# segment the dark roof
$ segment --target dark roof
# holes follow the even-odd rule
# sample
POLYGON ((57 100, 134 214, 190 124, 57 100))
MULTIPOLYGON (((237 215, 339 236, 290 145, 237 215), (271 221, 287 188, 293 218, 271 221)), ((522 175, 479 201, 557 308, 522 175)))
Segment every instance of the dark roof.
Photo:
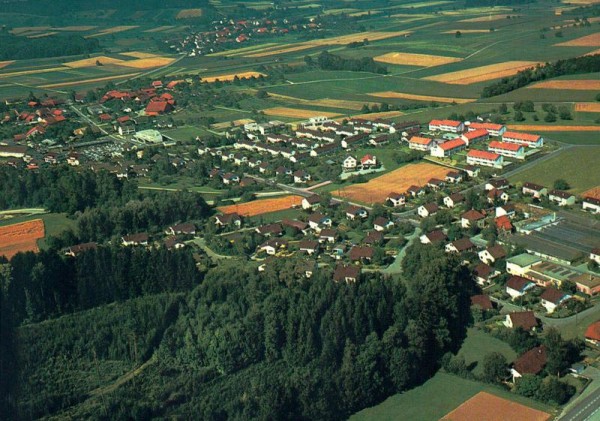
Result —
POLYGON ((541 294, 540 298, 546 301, 550 302, 554 304, 558 304, 567 294, 565 292, 558 290, 554 288, 546 288, 544 292, 541 294))
POLYGON ((522 291, 525 286, 533 282, 523 277, 514 275, 507 281, 506 286, 517 291, 522 291))
POLYGON ((76 245, 69 247, 69 251, 74 254, 79 254, 79 253, 94 249, 97 249, 97 243, 93 242, 87 242, 89 243, 84 243, 76 245))
POLYGON ((480 220, 485 218, 485 216, 477 210, 472 209, 467 211, 461 215, 461 218, 466 219, 470 221, 475 221, 480 220))
POLYGON ((438 211, 439 210, 439 206, 435 203, 428 203, 423 205, 423 207, 430 213, 434 213, 438 211))
POLYGON ((319 243, 317 241, 309 240, 304 240, 300 242, 298 246, 301 251, 303 249, 308 250, 315 250, 319 247, 319 243))
POLYGON ((305 230, 307 227, 307 223, 300 221, 288 219, 285 219, 280 222, 284 226, 295 228, 301 231, 305 230))
POLYGON ((514 328, 520 327, 523 329, 528 331, 537 326, 538 322, 533 311, 524 311, 522 312, 518 312, 510 313, 509 316, 511 318, 512 322, 514 328))
POLYGON ((369 246, 354 246, 350 251, 349 256, 352 261, 357 261, 363 259, 372 259, 372 258, 374 254, 374 249, 369 246))
POLYGON ((257 230, 260 234, 264 235, 269 234, 278 234, 282 233, 283 230, 281 225, 277 223, 272 223, 274 224, 268 224, 257 228, 257 230))
POLYGON ((319 203, 321 201, 321 197, 318 195, 313 195, 306 198, 307 202, 312 205, 315 204, 319 203))
POLYGON ((196 229, 196 226, 192 223, 183 223, 175 225, 174 225, 170 227, 174 232, 188 233, 190 234, 195 233, 196 229))
POLYGON ((377 226, 385 227, 391 222, 387 218, 380 216, 376 218, 375 219, 373 223, 377 226))
POLYGON ((311 215, 310 215, 308 219, 311 222, 320 224, 323 221, 330 218, 320 213, 315 213, 311 215))
POLYGON ((459 193, 454 193, 449 196, 452 201, 455 202, 460 202, 465 200, 465 198, 463 194, 459 193))
POLYGON ((334 281, 340 282, 341 281, 345 281, 346 278, 354 279, 357 280, 360 275, 360 268, 357 266, 352 266, 338 265, 335 270, 333 276, 334 281))
POLYGON ((216 217, 221 223, 226 224, 237 220, 241 220, 241 217, 236 213, 232 213, 228 214, 225 214, 216 216, 216 217))
POLYGON ((529 182, 525 182, 523 185, 523 188, 531 189, 532 190, 539 191, 545 188, 544 186, 537 184, 529 182))
POLYGON ((502 178, 500 179, 493 179, 488 181, 488 185, 489 184, 496 188, 502 188, 510 185, 508 180, 502 178))
POLYGON ((329 238, 329 237, 333 238, 337 238, 338 234, 336 230, 334 229, 324 229, 320 231, 319 238, 329 238))
POLYGON ((134 234, 126 235, 122 237, 123 241, 128 242, 134 242, 138 243, 147 242, 149 238, 148 234, 146 233, 136 233, 138 234, 134 234))
POLYGON ((490 266, 484 263, 480 263, 474 268, 473 273, 478 277, 480 277, 486 279, 493 272, 493 268, 490 266))
POLYGON ((364 243, 370 244, 374 244, 378 243, 382 241, 384 237, 383 233, 379 231, 369 231, 363 240, 364 243))
POLYGON ((500 259, 506 257, 506 252, 502 246, 498 245, 493 245, 495 246, 488 247, 487 250, 490 255, 495 259, 500 259))
POLYGON ((558 190, 553 190, 548 194, 559 197, 563 199, 567 199, 573 196, 573 194, 566 192, 558 190))
POLYGON ((534 375, 540 373, 546 364, 547 360, 546 352, 546 348, 543 344, 542 346, 536 347, 528 351, 519 357, 514 363, 514 368, 518 373, 523 374, 532 374, 534 375))
POLYGON ((434 242, 445 241, 447 238, 446 234, 441 230, 435 230, 425 234, 429 241, 433 243, 434 242))
POLYGON ((481 294, 480 295, 476 295, 471 297, 471 305, 476 305, 480 307, 481 309, 486 310, 491 310, 493 307, 492 303, 490 299, 487 295, 481 294))
POLYGON ((590 203, 596 205, 600 205, 600 198, 590 197, 584 197, 584 202, 590 203))
POLYGON ((452 243, 456 249, 460 252, 468 250, 474 248, 475 246, 468 237, 464 237, 460 239, 453 242, 452 243))

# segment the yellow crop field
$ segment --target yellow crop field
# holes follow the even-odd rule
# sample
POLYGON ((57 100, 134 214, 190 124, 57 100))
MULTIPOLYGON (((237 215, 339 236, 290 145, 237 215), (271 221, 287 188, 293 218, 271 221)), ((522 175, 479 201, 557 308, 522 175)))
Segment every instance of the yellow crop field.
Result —
POLYGON ((98 82, 103 82, 113 80, 133 77, 139 75, 139 71, 138 73, 134 73, 112 76, 90 79, 82 80, 71 82, 66 82, 51 84, 43 85, 39 87, 43 88, 58 88, 72 86, 80 85, 98 82))
POLYGON ((413 100, 422 101, 426 101, 448 103, 454 103, 461 104, 468 103, 476 101, 476 99, 466 98, 460 98, 444 97, 421 95, 411 94, 398 92, 388 91, 378 92, 368 94, 368 95, 381 98, 393 98, 413 100))
POLYGON ((551 80, 538 83, 527 88, 530 89, 550 89, 573 90, 600 90, 600 80, 551 80))
POLYGON ((568 41, 556 44, 553 46, 575 46, 580 47, 578 46, 585 47, 600 47, 600 32, 593 34, 568 41))
POLYGON ((239 79, 245 78, 249 78, 253 77, 265 76, 265 74, 259 72, 251 71, 244 72, 214 76, 210 76, 202 77, 201 82, 215 82, 216 80, 223 81, 233 81, 236 75, 239 79))
POLYGON ((49 26, 33 26, 31 27, 18 27, 11 30, 9 32, 14 35, 21 35, 28 32, 43 31, 47 31, 53 29, 49 26))
POLYGON ((166 25, 164 26, 159 26, 159 27, 143 31, 144 32, 149 33, 153 33, 160 32, 175 28, 175 26, 172 26, 166 25))
MULTIPOLYGON (((275 99, 279 99, 284 100, 289 103, 318 106, 323 107, 329 107, 346 109, 353 110, 361 110, 365 102, 361 101, 344 100, 330 99, 328 98, 312 100, 283 95, 269 92, 269 96, 275 99)), ((376 104, 377 103, 368 103, 369 106, 376 104)), ((251 92, 256 93, 255 89, 251 92)))
POLYGON ((462 61, 462 58, 450 57, 433 55, 409 53, 388 53, 380 56, 374 57, 375 61, 391 64, 419 66, 424 66, 429 67, 442 65, 462 61))
POLYGON ((117 26, 105 29, 97 33, 85 36, 84 38, 88 38, 99 37, 111 34, 125 31, 133 29, 140 27, 135 25, 134 26, 130 26, 124 25, 122 26, 117 26))
POLYGON ((140 59, 157 57, 157 55, 152 53, 141 52, 137 51, 133 51, 129 52, 123 52, 119 54, 123 55, 140 59))
POLYGON ((50 32, 46 32, 38 34, 32 35, 28 35, 27 38, 32 39, 34 39, 41 38, 58 34, 58 32, 56 31, 52 31, 50 32))
POLYGON ((382 118, 382 119, 398 117, 404 115, 404 113, 399 111, 386 111, 388 112, 371 113, 355 115, 352 115, 353 118, 366 119, 375 119, 382 118))
POLYGON ((94 29, 98 27, 96 26, 83 25, 81 26, 68 26, 64 27, 52 28, 53 30, 62 31, 67 31, 78 32, 89 31, 94 29))
POLYGON ((159 57, 153 57, 151 58, 143 58, 135 60, 127 61, 123 61, 117 65, 133 68, 142 69, 165 66, 175 61, 175 58, 159 57))
POLYGON ((14 59, 13 61, 0 61, 0 69, 1 69, 13 63, 14 63, 14 59))
POLYGON ((80 68, 91 67, 96 66, 97 61, 98 62, 104 65, 111 64, 115 64, 119 65, 124 62, 124 60, 118 59, 113 58, 105 56, 98 56, 64 63, 64 66, 71 68, 80 68))
MULTIPOLYGON (((582 112, 593 112, 597 113, 600 112, 600 103, 596 102, 597 103, 576 103, 575 106, 575 111, 582 112)), ((599 130, 600 132, 600 127, 599 130)))
POLYGON ((458 22, 487 22, 500 20, 505 19, 509 16, 513 17, 516 15, 508 14, 496 14, 498 15, 479 16, 481 17, 470 18, 461 20, 458 22))
POLYGON ((274 107, 262 110, 265 115, 274 116, 293 118, 299 118, 303 119, 317 116, 332 117, 338 116, 341 114, 336 113, 313 110, 305 109, 300 109, 284 107, 274 107))
POLYGON ((201 17, 203 13, 202 9, 197 8, 199 9, 184 9, 180 10, 176 16, 176 19, 180 19, 193 18, 201 17))
MULTIPOLYGON (((70 68, 83 68, 96 66, 97 61, 103 65, 111 64, 126 67, 143 69, 164 66, 172 63, 176 59, 156 56, 151 56, 147 58, 142 58, 131 60, 124 60, 103 56, 89 58, 65 63, 63 64, 70 68)), ((123 55, 132 55, 132 53, 123 53, 123 55)), ((138 54, 146 54, 144 53, 135 53, 138 54)))
POLYGON ((522 70, 533 67, 539 63, 528 61, 508 61, 508 62, 484 66, 458 71, 427 77, 423 79, 452 84, 466 85, 504 77, 511 76, 522 70))
POLYGON ((572 125, 574 126, 566 125, 508 125, 508 128, 512 130, 523 131, 546 132, 586 132, 591 131, 596 132, 600 130, 600 126, 580 126, 572 125))

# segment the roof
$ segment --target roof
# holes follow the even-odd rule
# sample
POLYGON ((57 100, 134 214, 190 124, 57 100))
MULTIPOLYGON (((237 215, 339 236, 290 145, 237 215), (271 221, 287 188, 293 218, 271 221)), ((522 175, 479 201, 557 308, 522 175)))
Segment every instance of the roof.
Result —
POLYGON ((124 236, 122 237, 123 241, 128 242, 134 242, 139 243, 148 241, 149 237, 147 233, 136 233, 138 234, 133 234, 124 236))
POLYGON ((460 139, 456 138, 458 139, 451 140, 444 143, 440 145, 438 145, 442 150, 446 151, 457 148, 466 146, 466 142, 464 140, 460 139))
POLYGON ((485 136, 489 136, 489 134, 487 130, 483 129, 477 129, 463 134, 462 136, 470 140, 470 139, 474 139, 485 136))
POLYGON ((518 144, 511 143, 505 142, 493 141, 489 143, 489 148, 492 149, 499 149, 512 151, 516 152, 521 149, 523 148, 523 146, 518 144))
POLYGON ((517 291, 522 291, 528 284, 532 284, 532 281, 520 276, 513 275, 507 282, 506 284, 507 288, 510 288, 517 291))
POLYGON ((540 262, 542 259, 536 256, 526 253, 524 253, 519 255, 511 257, 507 259, 507 263, 511 263, 521 267, 529 266, 534 264, 540 262))
POLYGON ((422 145, 427 145, 434 141, 432 140, 434 139, 422 137, 417 136, 413 136, 409 141, 409 143, 417 144, 422 145))
POLYGON ((168 102, 164 101, 152 101, 147 105, 146 110, 145 108, 146 113, 162 113, 166 112, 170 104, 168 102))
POLYGON ((559 304, 568 294, 562 291, 549 287, 551 288, 546 288, 544 292, 541 294, 540 298, 551 303, 555 304, 559 304))
POLYGON ((379 231, 369 231, 363 240, 363 242, 369 244, 373 244, 378 243, 382 241, 384 237, 383 233, 379 231))
POLYGON ((545 188, 544 186, 530 182, 526 182, 523 184, 523 188, 531 189, 532 190, 539 191, 545 188))
POLYGON ((481 129, 492 130, 497 130, 495 131, 501 130, 504 126, 501 124, 491 123, 487 123, 473 122, 468 126, 471 128, 481 129))
POLYGON ((583 201, 588 203, 596 205, 600 205, 600 198, 590 197, 584 197, 583 201))
POLYGON ((563 199, 567 199, 575 195, 573 195, 573 194, 559 190, 554 190, 550 191, 549 195, 555 196, 563 199))
POLYGON ((338 265, 335 270, 333 276, 334 281, 345 281, 346 278, 354 279, 358 279, 360 275, 360 268, 357 266, 352 266, 338 265))
POLYGON ((480 263, 474 268, 473 273, 474 273, 476 277, 480 277, 486 279, 493 272, 493 268, 490 266, 484 263, 480 263))
POLYGON ((546 364, 547 361, 546 348, 543 344, 542 346, 536 347, 528 351, 519 357, 514 363, 514 369, 520 374, 536 374, 540 373, 546 364))
POLYGON ((460 239, 453 242, 452 243, 455 248, 460 252, 468 250, 475 247, 475 246, 468 237, 464 237, 460 239))
POLYGON ((434 242, 443 241, 447 239, 447 237, 445 233, 441 230, 434 230, 424 235, 429 239, 429 241, 433 243, 434 242))
POLYGON ((462 219, 466 219, 470 221, 475 221, 480 220, 485 218, 485 216, 477 210, 472 209, 463 213, 461 216, 462 219))
POLYGON ((495 219, 496 228, 505 230, 512 231, 513 227, 512 223, 510 219, 507 215, 503 215, 495 219))
POLYGON ((308 240, 302 240, 304 241, 300 241, 298 245, 300 250, 313 250, 317 249, 319 245, 318 241, 308 240))
POLYGON ((540 138, 542 136, 532 134, 516 132, 512 131, 508 131, 503 134, 503 139, 506 138, 510 138, 522 140, 532 142, 537 142, 540 138))
POLYGON ((502 246, 498 245, 493 245, 495 246, 488 247, 487 250, 490 255, 495 259, 500 259, 504 257, 506 257, 506 252, 502 246))
POLYGON ((388 194, 388 198, 391 199, 398 200, 403 197, 405 197, 405 195, 400 193, 394 192, 392 192, 388 194))
POLYGON ((429 125, 433 125, 442 126, 440 125, 456 127, 460 126, 463 122, 452 120, 446 120, 448 119, 442 120, 437 120, 435 119, 430 121, 429 125))
POLYGON ((438 211, 439 210, 439 206, 435 203, 429 203, 422 205, 429 213, 433 213, 438 211))
POLYGON ((490 299, 487 295, 481 294, 480 295, 476 295, 471 297, 471 305, 476 305, 480 307, 481 309, 486 310, 491 310, 493 307, 492 303, 490 299))
POLYGON ((376 220, 373 221, 374 225, 382 226, 383 227, 387 226, 390 222, 391 221, 386 218, 381 216, 378 217, 374 219, 376 220))
POLYGON ((494 161, 498 160, 501 156, 502 155, 492 152, 480 150, 470 150, 468 153, 467 157, 469 157, 494 161))
POLYGON ((449 197, 454 203, 464 201, 465 199, 464 195, 460 193, 454 193, 449 196, 449 197))
POLYGON ((596 341, 600 341, 600 320, 589 325, 585 332, 584 336, 587 340, 588 339, 596 341))
POLYGON ((520 312, 513 312, 508 315, 512 321, 513 327, 515 328, 520 327, 526 330, 530 330, 538 325, 538 322, 533 311, 524 311, 520 312))
POLYGON ((373 257, 374 253, 374 249, 369 246, 354 246, 350 251, 349 256, 352 261, 355 261, 363 259, 370 259, 373 257))

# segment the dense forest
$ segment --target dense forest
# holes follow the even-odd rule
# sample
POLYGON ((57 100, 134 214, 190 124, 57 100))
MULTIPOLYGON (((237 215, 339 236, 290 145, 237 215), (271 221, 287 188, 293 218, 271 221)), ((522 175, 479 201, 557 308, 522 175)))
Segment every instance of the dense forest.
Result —
POLYGON ((24 37, 0 33, 0 60, 18 60, 53 57, 88 54, 101 50, 98 38, 87 38, 77 35, 52 35, 47 37, 32 39, 24 37))
POLYGON ((323 51, 317 58, 315 62, 311 56, 306 56, 304 60, 308 66, 315 66, 323 70, 341 70, 367 72, 382 74, 387 74, 388 72, 385 66, 377 63, 370 57, 365 57, 357 59, 346 58, 323 51))
POLYGON ((590 55, 561 60, 543 65, 539 65, 534 68, 524 70, 511 77, 504 78, 497 82, 484 88, 481 95, 484 98, 495 96, 507 93, 535 82, 565 75, 600 72, 600 54, 590 55))

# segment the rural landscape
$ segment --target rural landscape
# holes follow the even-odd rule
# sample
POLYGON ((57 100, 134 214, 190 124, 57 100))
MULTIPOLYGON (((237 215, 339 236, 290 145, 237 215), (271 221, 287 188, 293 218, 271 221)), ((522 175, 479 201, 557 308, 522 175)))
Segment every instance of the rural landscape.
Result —
POLYGON ((197 419, 583 421, 600 420, 600 0, 130 0, 3 0, 0 17, 0 420, 67 419, 197 419))

